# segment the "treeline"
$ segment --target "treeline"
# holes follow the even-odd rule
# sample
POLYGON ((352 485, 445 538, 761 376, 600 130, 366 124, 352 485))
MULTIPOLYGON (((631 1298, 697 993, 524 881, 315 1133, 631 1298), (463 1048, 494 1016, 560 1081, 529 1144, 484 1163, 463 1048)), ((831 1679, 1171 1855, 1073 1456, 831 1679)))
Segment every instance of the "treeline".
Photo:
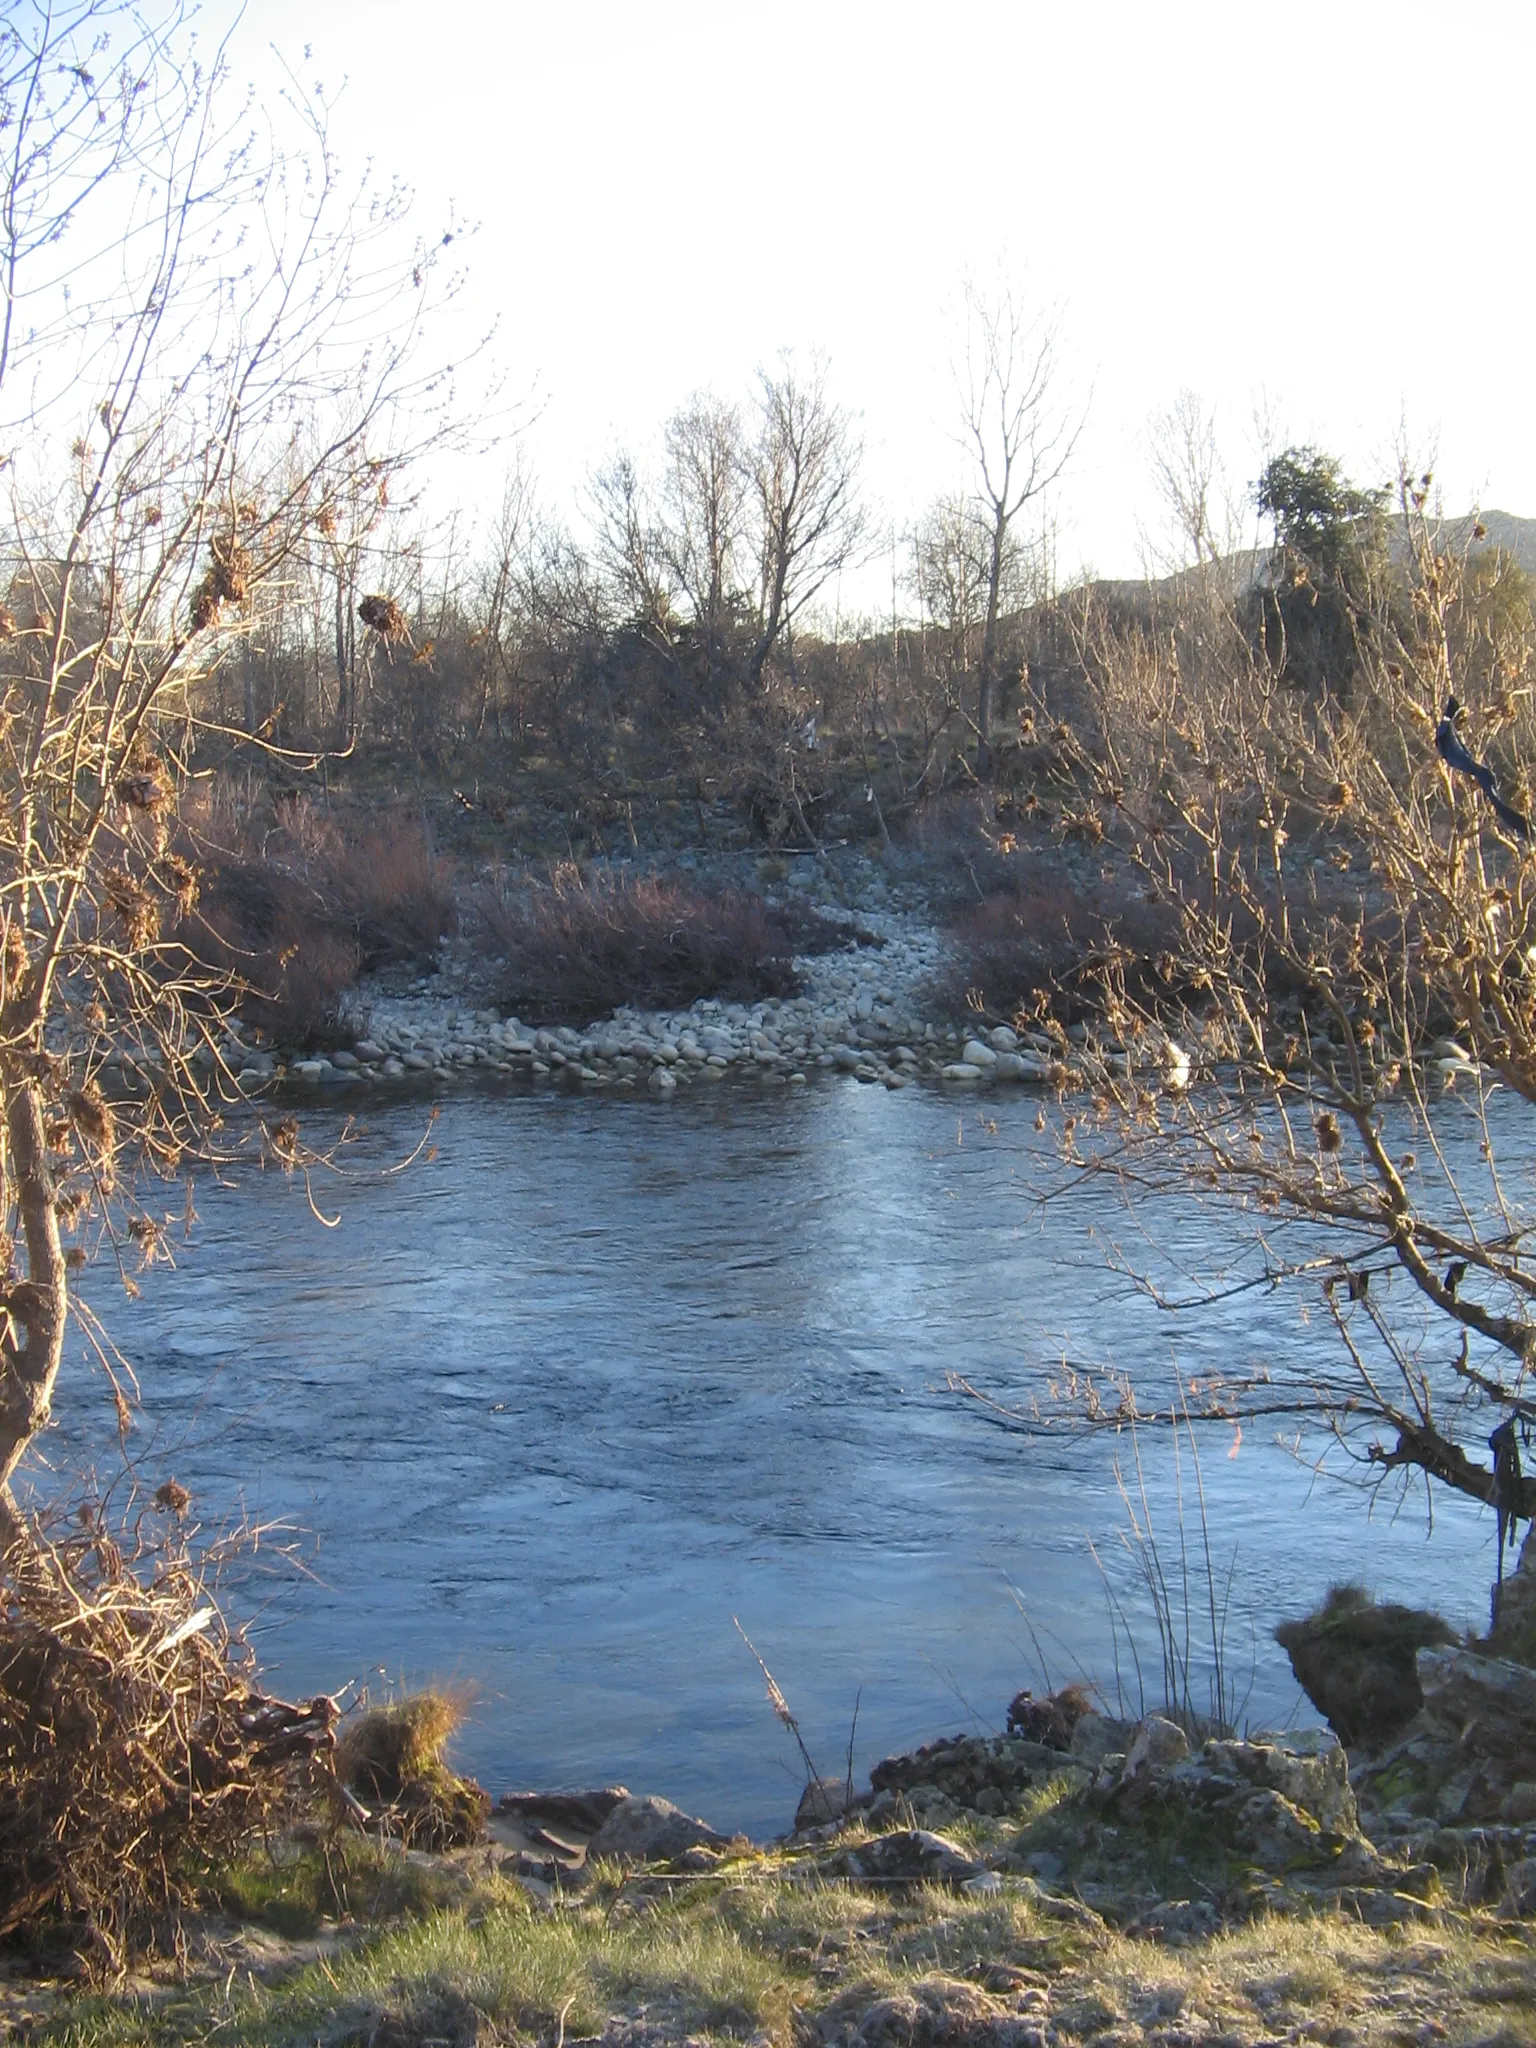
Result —
MULTIPOLYGON (((583 531, 547 512, 528 476, 515 472, 490 519, 423 530, 392 473, 359 473, 349 494, 309 508, 306 540, 255 632, 234 633, 203 689, 219 725, 300 750, 382 746, 439 769, 477 748, 620 792, 679 775, 752 812, 769 838, 814 836, 850 773, 873 777, 870 802, 902 805, 964 782, 991 782, 1039 737, 1030 717, 1072 718, 1083 689, 1107 661, 1124 665, 1147 636, 1183 636, 1189 673, 1199 670, 1212 606, 1277 680, 1346 703, 1372 661, 1413 632, 1412 599, 1385 490, 1361 490, 1317 449, 1289 448, 1266 464, 1251 505, 1272 527, 1273 545, 1221 558, 1191 524, 1193 567, 1155 582, 1054 588, 1048 542, 1022 518, 1039 494, 1042 461, 1027 438, 1040 422, 1008 417, 994 446, 979 438, 973 487, 937 502, 903 532, 876 531, 860 494, 860 440, 820 372, 786 366, 762 375, 747 405, 699 394, 669 420, 650 469, 621 453, 589 481, 583 531), (839 618, 840 584, 876 560, 890 562, 891 608, 886 620, 839 618)), ((1532 579, 1469 526, 1454 625, 1456 670, 1470 685, 1519 690, 1532 658, 1532 579)), ((1399 511, 1421 519, 1430 479, 1403 478, 1399 511)))
POLYGON ((974 752, 983 714, 993 718, 1025 661, 1026 611, 1049 589, 1041 552, 962 494, 936 505, 903 537, 876 533, 860 493, 861 448, 853 420, 831 399, 823 374, 786 367, 762 375, 748 405, 697 395, 665 425, 660 460, 648 472, 622 453, 590 480, 583 532, 546 511, 527 475, 515 472, 495 513, 470 530, 457 520, 424 532, 391 475, 310 510, 308 540, 254 632, 233 634, 203 693, 219 724, 302 749, 383 743, 440 761, 468 746, 493 744, 516 757, 547 757, 573 771, 637 778, 702 762, 779 782, 793 805, 828 740, 855 733, 896 742, 928 783, 974 752), (888 621, 839 620, 840 583, 878 558, 891 560, 892 610, 888 621), (993 685, 993 705, 978 702, 984 675, 993 685))

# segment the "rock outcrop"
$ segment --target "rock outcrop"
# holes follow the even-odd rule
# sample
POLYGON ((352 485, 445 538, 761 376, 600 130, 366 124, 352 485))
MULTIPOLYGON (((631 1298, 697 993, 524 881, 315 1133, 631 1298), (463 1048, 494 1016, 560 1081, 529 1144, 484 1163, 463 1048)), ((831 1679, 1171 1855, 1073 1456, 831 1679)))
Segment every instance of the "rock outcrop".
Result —
POLYGON ((1297 1681, 1343 1744, 1374 1749, 1391 1740, 1415 1718, 1423 1703, 1414 1659, 1422 1647, 1454 1643, 1454 1633, 1440 1615, 1395 1604, 1378 1604, 1357 1586, 1332 1587, 1319 1611, 1275 1628, 1275 1638, 1288 1654, 1297 1681))

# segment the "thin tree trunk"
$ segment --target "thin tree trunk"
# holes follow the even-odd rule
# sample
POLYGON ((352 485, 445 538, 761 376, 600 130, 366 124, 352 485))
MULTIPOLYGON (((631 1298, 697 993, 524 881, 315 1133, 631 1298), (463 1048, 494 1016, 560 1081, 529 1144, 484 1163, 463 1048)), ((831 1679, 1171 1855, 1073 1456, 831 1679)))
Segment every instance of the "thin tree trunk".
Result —
POLYGON ((9 1549, 22 1534, 24 1526, 12 1494, 11 1479, 28 1446, 48 1421, 52 1391, 61 1361, 67 1314, 66 1268, 55 1205, 55 1186, 49 1162, 42 1095, 30 1082, 12 1074, 7 1087, 6 1129, 12 1174, 26 1251, 27 1279, 11 1287, 5 1299, 10 1329, 0 1339, 0 1546, 9 1549))

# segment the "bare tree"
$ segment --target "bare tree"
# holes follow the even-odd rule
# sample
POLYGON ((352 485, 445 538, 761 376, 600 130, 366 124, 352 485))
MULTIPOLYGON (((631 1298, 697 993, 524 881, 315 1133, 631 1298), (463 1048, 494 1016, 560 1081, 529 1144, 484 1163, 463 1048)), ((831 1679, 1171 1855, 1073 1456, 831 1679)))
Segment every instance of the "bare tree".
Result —
MULTIPOLYGON (((154 1185, 214 1143, 214 1098, 235 1088, 222 1057, 223 1027, 238 987, 204 968, 183 935, 195 923, 197 852, 178 822, 178 788, 208 717, 209 682, 323 532, 328 508, 373 490, 440 430, 450 391, 410 372, 422 317, 439 286, 440 249, 402 241, 402 195, 345 192, 327 139, 324 99, 297 92, 254 134, 231 97, 224 51, 202 63, 178 8, 153 23, 111 0, 12 12, 0 37, 8 171, 0 234, 5 306, 0 355, 0 444, 6 451, 0 662, 0 1142, 0 1537, 12 1545, 25 1533, 11 1480, 47 1419, 71 1305, 70 1273, 94 1243, 152 1258, 166 1228, 152 1208, 154 1185)), ((284 1123, 267 1134, 276 1158, 298 1158, 297 1134, 284 1123)))
POLYGON ((1207 409, 1194 391, 1184 389, 1166 410, 1154 416, 1149 425, 1150 463, 1153 481, 1180 546, 1179 568, 1192 561, 1201 569, 1231 551, 1233 541, 1231 507, 1217 503, 1222 489, 1214 412, 1207 409))
POLYGON ((662 542, 673 578, 687 600, 703 646, 707 691, 717 700, 742 596, 739 560, 745 512, 746 466, 739 409, 709 394, 696 394, 669 422, 666 433, 667 462, 663 490, 667 513, 662 542))
MULTIPOLYGON (((1503 1543, 1518 1520, 1536 1516, 1536 1481, 1520 1470, 1517 1434, 1536 1420, 1536 1206, 1528 1115, 1536 1099, 1536 874, 1528 851, 1536 722, 1529 707, 1530 623, 1476 608, 1479 527, 1457 547, 1426 520, 1427 477, 1401 484, 1403 589, 1383 614, 1365 685, 1351 705, 1287 686, 1235 609, 1219 634, 1203 612, 1198 635, 1099 632, 1084 649, 1089 725, 1059 754, 1060 817, 1120 861, 1127 905, 1151 931, 1142 946, 1106 946, 1091 967, 1098 1001, 1080 1071, 1090 1095, 1061 1126, 1072 1173, 1112 1177, 1137 1207, 1157 1196, 1222 1207, 1233 1227, 1231 1263, 1180 1288, 1126 1265, 1160 1303, 1196 1314, 1214 1298, 1291 1288, 1324 1329, 1256 1372, 1180 1377, 1160 1420, 1287 1421, 1321 1462, 1337 1463, 1370 1491, 1407 1476, 1490 1505, 1503 1543), (1460 721, 1447 701, 1464 693, 1474 657, 1492 679, 1460 721), (1503 634, 1494 670, 1482 643, 1503 634)), ((1094 1408, 1107 1421, 1153 1415, 1131 1383, 1094 1408)), ((1073 1059, 1045 990, 1040 1013, 1073 1059)))
POLYGON ((751 684, 761 686, 767 664, 796 621, 829 582, 861 558, 869 534, 867 516, 856 495, 863 450, 849 418, 829 397, 823 365, 802 376, 786 358, 776 373, 759 373, 759 433, 749 459, 748 480, 758 561, 758 629, 747 667, 751 684))
POLYGON ((1069 411, 1060 403, 1056 324, 1032 314, 1007 288, 988 298, 971 283, 965 290, 965 356, 956 373, 962 402, 962 437, 973 463, 975 513, 987 536, 985 599, 977 673, 976 719, 978 773, 988 771, 999 684, 999 632, 1011 553, 1017 546, 1016 522, 1062 475, 1082 430, 1085 414, 1069 411))

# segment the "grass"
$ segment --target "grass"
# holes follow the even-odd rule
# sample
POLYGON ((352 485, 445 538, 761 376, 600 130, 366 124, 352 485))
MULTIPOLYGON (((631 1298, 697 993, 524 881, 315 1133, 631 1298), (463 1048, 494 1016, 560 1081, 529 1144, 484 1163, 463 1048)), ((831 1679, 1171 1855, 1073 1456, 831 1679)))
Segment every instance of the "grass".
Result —
MULTIPOLYGON (((411 1862, 406 1888, 387 1891, 392 1859, 358 1846, 329 1895, 317 1851, 253 1868, 224 1898, 260 1912, 269 1926, 300 1893, 312 1906, 343 1897, 396 1917, 348 1936, 331 1926, 328 1951, 262 1976, 225 1950, 216 1973, 134 1994, 59 2002, 26 2036, 41 2048, 182 2048, 207 2040, 242 2048, 361 2043, 388 2013, 392 2043, 450 2038, 454 2013, 480 2015, 481 2039, 572 2039, 600 2031, 610 2015, 640 2016, 670 2040, 806 2042, 818 2014, 843 2023, 885 1999, 908 2027, 927 2010, 1004 2021, 1028 2011, 1063 2041, 1167 2042, 1169 2029, 1195 2039, 1224 2034, 1233 2046, 1284 2036, 1379 2048, 1410 2042, 1536 2041, 1536 1945, 1529 1927, 1461 1916, 1445 1928, 1371 1929, 1341 1915, 1265 1920, 1174 1946, 1122 1936, 1087 1916, 1066 1925, 1042 1908, 1028 1882, 1006 1878, 1002 1892, 975 1897, 926 1888, 900 1894, 806 1881, 780 1852, 752 1853, 693 1883, 630 1879, 604 1869, 586 1892, 550 1907, 494 1877, 471 1881, 457 1866, 411 1862)), ((1035 1819, 1049 1822, 1054 1800, 1044 1793, 1035 1819)), ((326 1925, 292 1919, 295 1934, 326 1925)))

